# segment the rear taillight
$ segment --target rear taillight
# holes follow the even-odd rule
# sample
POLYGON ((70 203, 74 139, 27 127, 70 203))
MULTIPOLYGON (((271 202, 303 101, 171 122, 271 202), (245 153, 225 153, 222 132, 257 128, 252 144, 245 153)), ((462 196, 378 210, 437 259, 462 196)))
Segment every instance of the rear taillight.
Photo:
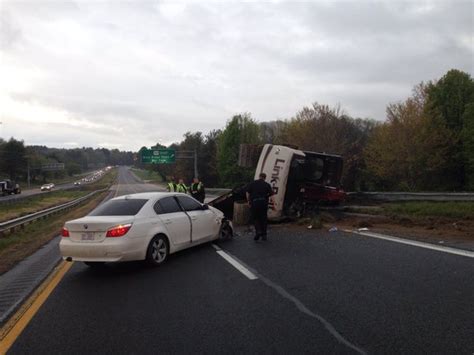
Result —
POLYGON ((71 236, 69 234, 69 230, 64 227, 62 229, 61 236, 63 237, 67 237, 71 236))
POLYGON ((124 235, 128 232, 132 225, 133 224, 128 224, 126 225, 119 225, 112 228, 107 231, 106 236, 107 237, 120 237, 124 235))

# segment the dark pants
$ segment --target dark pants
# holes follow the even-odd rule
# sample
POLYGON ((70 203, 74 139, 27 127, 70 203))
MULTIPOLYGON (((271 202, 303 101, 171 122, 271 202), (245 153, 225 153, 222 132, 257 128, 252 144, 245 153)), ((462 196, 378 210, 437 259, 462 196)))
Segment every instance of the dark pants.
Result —
POLYGON ((192 197, 193 197, 197 200, 202 203, 204 203, 205 197, 206 196, 202 193, 194 193, 196 194, 191 193, 192 197))
POLYGON ((256 238, 262 238, 266 239, 267 229, 267 221, 268 201, 263 199, 261 200, 256 200, 252 201, 251 206, 251 212, 255 228, 256 238))

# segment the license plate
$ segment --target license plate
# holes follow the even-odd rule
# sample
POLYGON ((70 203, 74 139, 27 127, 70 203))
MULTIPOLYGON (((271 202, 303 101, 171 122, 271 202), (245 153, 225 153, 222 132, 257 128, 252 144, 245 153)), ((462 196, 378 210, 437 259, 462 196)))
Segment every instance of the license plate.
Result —
POLYGON ((85 241, 91 241, 95 239, 95 234, 92 232, 86 232, 81 234, 81 239, 85 241))

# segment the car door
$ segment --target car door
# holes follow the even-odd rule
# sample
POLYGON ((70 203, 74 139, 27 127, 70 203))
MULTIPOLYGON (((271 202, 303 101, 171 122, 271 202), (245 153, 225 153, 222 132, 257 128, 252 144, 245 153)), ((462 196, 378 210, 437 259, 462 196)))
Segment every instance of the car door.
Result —
POLYGON ((205 239, 217 234, 219 226, 216 221, 216 217, 212 211, 208 209, 203 209, 203 205, 197 201, 193 198, 186 196, 176 196, 181 206, 186 212, 190 216, 192 225, 192 241, 195 242, 205 239))
POLYGON ((182 245, 191 242, 191 226, 190 217, 182 210, 174 196, 168 196, 157 201, 154 206, 154 209, 162 223, 164 224, 171 242, 175 245, 182 245))

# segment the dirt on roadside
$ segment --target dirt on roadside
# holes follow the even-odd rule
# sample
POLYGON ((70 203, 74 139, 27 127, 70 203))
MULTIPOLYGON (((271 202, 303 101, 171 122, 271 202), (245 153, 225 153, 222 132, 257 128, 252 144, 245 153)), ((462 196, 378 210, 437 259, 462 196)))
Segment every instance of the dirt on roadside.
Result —
POLYGON ((315 227, 309 218, 299 220, 294 225, 306 228, 310 225, 314 228, 328 231, 335 226, 338 230, 355 231, 359 230, 378 233, 406 239, 416 240, 439 245, 444 245, 474 251, 474 219, 429 218, 389 217, 377 215, 337 214, 323 212, 320 216, 321 224, 315 227))

